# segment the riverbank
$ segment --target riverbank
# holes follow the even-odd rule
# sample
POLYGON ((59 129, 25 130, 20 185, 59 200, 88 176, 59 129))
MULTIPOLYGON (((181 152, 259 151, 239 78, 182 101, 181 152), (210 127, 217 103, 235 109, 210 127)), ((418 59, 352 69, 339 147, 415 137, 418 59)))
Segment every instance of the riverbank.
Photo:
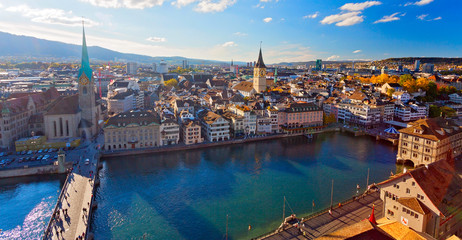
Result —
MULTIPOLYGON (((102 151, 102 157, 108 157, 127 156, 148 154, 155 153, 159 153, 179 151, 198 149, 223 146, 228 145, 235 145, 254 142, 276 139, 278 139, 290 137, 305 136, 305 133, 297 133, 295 134, 280 134, 261 137, 255 137, 243 139, 230 140, 226 141, 203 143, 199 144, 185 145, 174 145, 154 148, 132 149, 123 150, 117 151, 102 151)), ((337 132, 341 129, 337 127, 335 128, 329 128, 314 132, 311 132, 307 134, 316 134, 330 132, 337 132)))

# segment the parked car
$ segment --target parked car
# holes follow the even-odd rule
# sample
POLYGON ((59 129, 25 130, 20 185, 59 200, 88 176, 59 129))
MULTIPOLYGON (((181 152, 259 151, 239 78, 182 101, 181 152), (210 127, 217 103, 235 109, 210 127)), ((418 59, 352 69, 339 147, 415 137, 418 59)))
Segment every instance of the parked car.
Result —
POLYGON ((30 150, 26 153, 29 155, 33 153, 33 152, 34 151, 30 150))
POLYGON ((18 159, 19 164, 20 163, 24 161, 24 158, 22 157, 18 159))
POLYGON ((88 158, 85 160, 85 165, 89 165, 90 161, 88 158))
POLYGON ((44 151, 41 149, 37 151, 39 152, 37 153, 42 153, 44 151))
POLYGON ((20 153, 23 155, 24 155, 28 152, 24 150, 20 153))

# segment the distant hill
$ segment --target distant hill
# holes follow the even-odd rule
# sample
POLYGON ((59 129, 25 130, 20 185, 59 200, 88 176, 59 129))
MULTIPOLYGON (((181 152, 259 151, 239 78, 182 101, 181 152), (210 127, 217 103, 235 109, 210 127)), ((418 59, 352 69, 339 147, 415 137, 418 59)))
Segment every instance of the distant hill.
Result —
POLYGON ((374 63, 383 64, 390 64, 394 63, 409 64, 414 64, 416 60, 420 60, 422 65, 423 63, 442 64, 448 64, 461 65, 462 63, 462 58, 452 58, 432 57, 407 57, 403 58, 391 58, 377 61, 374 63))
MULTIPOLYGON (((314 66, 316 63, 316 61, 308 61, 304 62, 282 62, 274 65, 287 66, 306 65, 310 65, 314 66)), ((350 64, 353 62, 357 63, 364 62, 368 62, 370 61, 356 60, 355 61, 349 60, 330 61, 324 61, 323 59, 322 64, 350 64)))
MULTIPOLYGON (((79 60, 81 55, 81 45, 77 45, 40 39, 34 37, 14 35, 9 33, 0 32, 0 56, 45 58, 68 59, 72 59, 79 60)), ((192 59, 178 56, 172 57, 152 57, 144 55, 124 53, 119 52, 96 46, 87 47, 92 60, 113 61, 115 58, 124 60, 150 64, 153 63, 157 63, 164 60, 170 64, 182 64, 182 60, 188 60, 190 64, 227 64, 227 62, 210 60, 192 59)), ((245 64, 244 62, 237 64, 245 64)))

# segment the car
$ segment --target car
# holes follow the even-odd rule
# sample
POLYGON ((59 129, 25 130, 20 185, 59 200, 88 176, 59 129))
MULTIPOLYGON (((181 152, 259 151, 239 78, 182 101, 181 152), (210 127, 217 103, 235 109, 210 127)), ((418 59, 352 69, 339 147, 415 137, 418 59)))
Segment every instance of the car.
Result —
POLYGON ((42 160, 47 160, 50 156, 51 155, 47 155, 43 156, 42 160))
POLYGON ((37 161, 40 161, 43 157, 43 155, 39 155, 37 158, 37 161))
POLYGON ((44 151, 41 149, 37 151, 39 152, 37 153, 42 153, 44 151))
POLYGON ((21 155, 25 155, 27 152, 28 151, 23 150, 21 153, 21 155))
POLYGON ((85 161, 85 165, 89 165, 90 164, 90 160, 87 158, 85 161))
POLYGON ((4 156, 7 154, 5 152, 1 152, 0 154, 0 158, 2 156, 4 156))
POLYGON ((32 152, 34 151, 31 150, 27 151, 28 156, 29 155, 33 153, 32 152))
POLYGON ((22 157, 18 159, 19 164, 20 163, 24 161, 24 158, 22 157))
POLYGON ((51 148, 46 152, 50 153, 54 151, 55 150, 51 148))

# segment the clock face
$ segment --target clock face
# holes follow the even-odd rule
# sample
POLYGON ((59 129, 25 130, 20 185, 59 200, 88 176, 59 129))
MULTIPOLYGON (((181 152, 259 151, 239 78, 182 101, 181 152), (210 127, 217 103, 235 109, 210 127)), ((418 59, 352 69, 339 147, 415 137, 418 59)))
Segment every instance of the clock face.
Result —
POLYGON ((261 69, 260 71, 260 75, 261 77, 266 76, 266 70, 265 69, 261 69))
POLYGON ((80 79, 80 84, 85 85, 87 85, 89 83, 89 79, 84 75, 82 75, 80 79))

